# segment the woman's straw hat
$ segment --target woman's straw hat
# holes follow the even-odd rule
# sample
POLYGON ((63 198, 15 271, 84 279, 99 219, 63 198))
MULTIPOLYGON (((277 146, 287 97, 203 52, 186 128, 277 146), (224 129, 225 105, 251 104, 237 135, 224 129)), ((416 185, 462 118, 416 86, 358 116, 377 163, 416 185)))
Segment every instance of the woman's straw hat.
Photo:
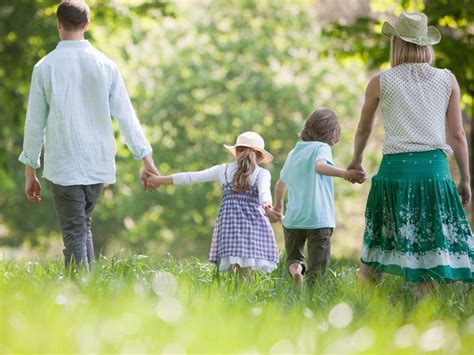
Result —
POLYGON ((410 13, 408 14, 403 12, 396 22, 394 26, 387 22, 384 22, 382 29, 382 34, 389 37, 394 36, 401 38, 402 40, 423 46, 426 45, 433 45, 439 43, 441 39, 441 35, 438 29, 433 26, 428 26, 428 21, 426 15, 422 13, 410 13))
POLYGON ((241 134, 237 137, 236 144, 232 146, 224 145, 224 147, 228 149, 235 158, 236 156, 236 147, 248 147, 253 149, 261 153, 263 157, 260 163, 269 163, 273 160, 273 156, 268 152, 264 149, 265 145, 263 138, 256 132, 249 131, 241 134))

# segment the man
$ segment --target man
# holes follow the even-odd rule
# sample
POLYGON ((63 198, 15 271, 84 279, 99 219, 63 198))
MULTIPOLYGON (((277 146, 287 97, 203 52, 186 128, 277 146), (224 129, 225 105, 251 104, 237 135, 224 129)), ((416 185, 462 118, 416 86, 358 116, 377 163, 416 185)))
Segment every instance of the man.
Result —
POLYGON ((84 37, 90 23, 88 6, 85 2, 76 0, 61 1, 57 11, 59 36, 61 40, 55 49, 35 65, 32 77, 26 120, 23 151, 18 159, 25 164, 25 192, 28 199, 36 204, 41 201, 41 187, 35 172, 40 166, 40 156, 44 142, 44 178, 51 183, 55 208, 63 235, 65 263, 68 269, 72 260, 88 269, 94 258, 90 219, 104 184, 115 183, 115 144, 111 116, 117 120, 120 131, 135 159, 143 161, 141 181, 144 188, 150 190, 158 186, 147 186, 143 170, 157 171, 151 155, 152 148, 145 138, 129 98, 119 71, 115 63, 93 47, 84 37))

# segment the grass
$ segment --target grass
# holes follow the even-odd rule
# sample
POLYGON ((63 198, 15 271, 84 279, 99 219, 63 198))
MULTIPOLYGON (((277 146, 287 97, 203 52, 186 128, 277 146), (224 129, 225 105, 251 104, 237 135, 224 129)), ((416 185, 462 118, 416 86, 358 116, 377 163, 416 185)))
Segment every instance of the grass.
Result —
POLYGON ((249 283, 239 283, 231 273, 216 274, 213 266, 196 259, 176 260, 162 260, 141 256, 118 256, 108 260, 100 260, 92 273, 66 276, 61 261, 30 262, 0 261, 1 330, 0 353, 211 353, 379 353, 413 354, 422 352, 471 354, 474 347, 474 294, 469 285, 455 283, 441 286, 430 296, 418 302, 413 299, 409 288, 397 277, 388 277, 376 288, 358 284, 357 265, 349 261, 333 260, 329 274, 312 289, 296 290, 291 284, 285 270, 281 268, 270 275, 254 275, 249 283))

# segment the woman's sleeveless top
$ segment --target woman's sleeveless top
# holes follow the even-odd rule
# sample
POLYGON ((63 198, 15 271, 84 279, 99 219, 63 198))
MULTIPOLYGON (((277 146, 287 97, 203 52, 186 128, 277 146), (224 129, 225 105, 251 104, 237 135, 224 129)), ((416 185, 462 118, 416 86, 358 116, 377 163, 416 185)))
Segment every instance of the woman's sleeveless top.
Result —
POLYGON ((440 149, 448 155, 452 154, 452 149, 446 142, 446 114, 451 93, 450 75, 448 70, 434 68, 427 63, 409 63, 400 65, 380 73, 381 107, 385 132, 383 154, 389 154, 426 151, 440 149))

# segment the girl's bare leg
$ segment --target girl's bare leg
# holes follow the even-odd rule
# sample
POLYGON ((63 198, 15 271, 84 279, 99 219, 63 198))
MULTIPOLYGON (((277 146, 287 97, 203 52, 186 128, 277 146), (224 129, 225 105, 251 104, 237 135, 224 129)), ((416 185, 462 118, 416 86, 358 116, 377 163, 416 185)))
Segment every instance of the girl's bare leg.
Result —
POLYGON ((247 267, 243 268, 238 264, 232 264, 231 267, 232 272, 237 276, 239 280, 243 281, 247 281, 250 279, 252 272, 252 271, 251 267, 247 267))
POLYGON ((233 264, 230 266, 230 270, 231 269, 233 273, 239 273, 240 271, 240 265, 238 264, 233 264))
POLYGON ((240 268, 239 273, 240 278, 244 281, 248 281, 250 278, 252 274, 252 270, 251 267, 247 267, 243 268, 240 268))

